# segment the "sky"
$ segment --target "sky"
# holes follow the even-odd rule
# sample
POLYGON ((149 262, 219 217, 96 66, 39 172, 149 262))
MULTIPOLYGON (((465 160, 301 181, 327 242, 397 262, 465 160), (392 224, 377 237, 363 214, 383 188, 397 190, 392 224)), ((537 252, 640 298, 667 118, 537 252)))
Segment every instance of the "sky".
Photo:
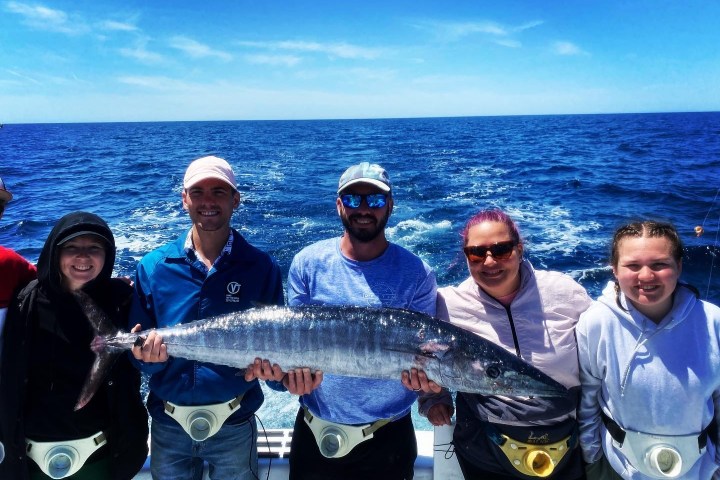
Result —
POLYGON ((0 0, 0 123, 373 118, 693 111, 720 111, 720 0, 564 0, 354 0, 148 0, 0 0))

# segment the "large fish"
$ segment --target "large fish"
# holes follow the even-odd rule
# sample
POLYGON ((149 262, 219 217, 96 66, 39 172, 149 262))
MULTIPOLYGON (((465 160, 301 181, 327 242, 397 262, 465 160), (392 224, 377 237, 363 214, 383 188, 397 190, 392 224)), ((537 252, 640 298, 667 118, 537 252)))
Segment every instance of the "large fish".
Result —
MULTIPOLYGON (((287 370, 296 367, 308 367, 329 374, 368 378, 400 380, 402 371, 413 367, 425 371, 429 379, 450 390, 486 394, 530 396, 562 396, 567 394, 565 387, 539 370, 500 347, 466 330, 424 314, 401 309, 327 306, 306 306, 302 307, 265 307, 251 309, 155 330, 163 339, 169 355, 204 362, 227 365, 244 369, 257 357, 266 358, 287 370)), ((98 356, 75 408, 81 408, 89 401, 117 354, 141 343, 150 331, 128 333, 113 331, 102 320, 103 315, 86 296, 79 298, 89 319, 98 333, 90 347, 98 356)))

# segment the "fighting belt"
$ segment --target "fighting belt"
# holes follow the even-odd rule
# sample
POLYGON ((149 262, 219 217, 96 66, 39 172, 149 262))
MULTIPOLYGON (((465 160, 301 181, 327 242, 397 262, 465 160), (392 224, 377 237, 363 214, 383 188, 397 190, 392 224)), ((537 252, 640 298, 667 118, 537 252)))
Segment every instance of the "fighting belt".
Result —
POLYGON ((337 458, 345 456, 359 444, 372 438, 375 431, 393 420, 384 419, 378 420, 370 424, 356 426, 340 424, 324 420, 312 414, 307 407, 303 406, 305 423, 309 426, 315 438, 321 454, 327 458, 337 458))
POLYGON ((106 435, 101 431, 86 438, 68 441, 50 442, 36 442, 26 438, 26 455, 33 460, 48 477, 55 479, 61 479, 72 475, 79 471, 90 456, 107 443, 106 435))
POLYGON ((643 474, 652 478, 663 479, 671 479, 681 477, 687 473, 706 452, 708 432, 713 422, 699 434, 683 435, 656 435, 624 429, 602 411, 601 414, 604 425, 613 440, 613 444, 625 457, 631 465, 643 474))
POLYGON ((543 444, 521 442, 500 432, 490 423, 486 423, 484 427, 488 436, 499 448, 507 458, 512 466, 519 472, 527 476, 544 478, 550 476, 566 454, 577 446, 578 440, 577 428, 568 436, 556 442, 543 444))
POLYGON ((195 406, 179 406, 167 401, 164 402, 165 413, 169 415, 179 423, 192 439, 199 442, 206 440, 217 433, 228 418, 240 408, 244 393, 228 401, 216 404, 195 406))

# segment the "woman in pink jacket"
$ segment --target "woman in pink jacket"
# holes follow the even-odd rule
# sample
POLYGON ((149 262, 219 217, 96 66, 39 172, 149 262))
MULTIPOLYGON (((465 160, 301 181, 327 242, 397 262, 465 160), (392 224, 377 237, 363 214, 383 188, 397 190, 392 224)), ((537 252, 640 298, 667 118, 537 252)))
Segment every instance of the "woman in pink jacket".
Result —
MULTIPOLYGON (((492 341, 533 365, 567 387, 569 392, 563 397, 509 397, 458 392, 456 401, 457 413, 453 442, 465 478, 530 479, 540 477, 572 480, 584 478, 584 471, 577 439, 578 430, 575 415, 580 393, 579 373, 574 328, 579 316, 592 302, 583 287, 568 276, 559 272, 535 270, 523 256, 524 248, 517 226, 507 214, 498 210, 484 210, 472 217, 461 234, 470 277, 458 285, 438 289, 437 316, 492 341)), ((452 401, 448 392, 421 396, 420 409, 434 425, 448 424, 452 413, 452 401)))

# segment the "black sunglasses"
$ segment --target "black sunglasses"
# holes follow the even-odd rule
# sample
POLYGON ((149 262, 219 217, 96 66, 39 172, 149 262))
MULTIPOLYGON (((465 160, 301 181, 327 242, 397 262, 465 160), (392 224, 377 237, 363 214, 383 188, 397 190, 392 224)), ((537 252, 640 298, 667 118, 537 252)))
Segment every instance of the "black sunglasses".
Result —
POLYGON ((467 246, 462 249, 470 262, 484 262, 489 252, 494 260, 506 260, 511 256, 516 245, 515 241, 505 241, 503 242, 498 242, 492 245, 467 246))
POLYGON ((365 195, 357 194, 341 194, 340 198, 344 206, 346 207, 355 209, 360 207, 363 199, 365 200, 369 208, 375 209, 384 207, 387 203, 387 194, 369 194, 365 195))

